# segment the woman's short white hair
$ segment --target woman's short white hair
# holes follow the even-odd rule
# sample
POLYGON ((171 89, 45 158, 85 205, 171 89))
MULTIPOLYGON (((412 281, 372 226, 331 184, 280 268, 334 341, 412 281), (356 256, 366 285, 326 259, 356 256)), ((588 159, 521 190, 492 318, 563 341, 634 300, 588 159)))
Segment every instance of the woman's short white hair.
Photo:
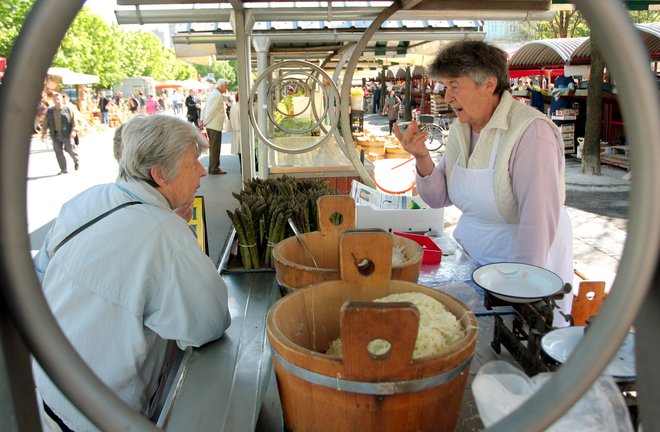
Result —
POLYGON ((196 127, 180 118, 167 115, 154 115, 150 116, 137 116, 125 123, 122 129, 121 136, 123 147, 119 161, 119 179, 132 179, 145 181, 155 186, 151 173, 151 168, 155 166, 162 167, 166 180, 172 180, 177 174, 183 155, 192 147, 196 150, 198 158, 209 146, 208 142, 196 127))

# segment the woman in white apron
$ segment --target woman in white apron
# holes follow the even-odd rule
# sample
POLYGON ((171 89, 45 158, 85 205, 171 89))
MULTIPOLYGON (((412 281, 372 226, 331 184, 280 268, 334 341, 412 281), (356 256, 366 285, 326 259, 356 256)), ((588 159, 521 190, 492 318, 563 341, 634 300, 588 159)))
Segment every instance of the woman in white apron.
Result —
MULTIPOLYGON (((451 127, 444 159, 436 166, 424 144, 425 135, 413 121, 404 135, 396 126, 394 131, 406 150, 415 155, 420 197, 433 208, 455 204, 463 213, 453 234, 470 256, 481 265, 496 262, 521 262, 540 266, 555 272, 566 282, 573 283, 572 232, 569 216, 563 207, 565 194, 563 142, 556 126, 539 112, 513 99, 510 95, 506 53, 482 41, 458 41, 442 50, 430 68, 430 76, 439 78, 446 88, 445 99, 458 117, 451 127)), ((562 314, 569 314, 573 295, 566 295, 557 304, 553 326, 569 325, 562 314)))

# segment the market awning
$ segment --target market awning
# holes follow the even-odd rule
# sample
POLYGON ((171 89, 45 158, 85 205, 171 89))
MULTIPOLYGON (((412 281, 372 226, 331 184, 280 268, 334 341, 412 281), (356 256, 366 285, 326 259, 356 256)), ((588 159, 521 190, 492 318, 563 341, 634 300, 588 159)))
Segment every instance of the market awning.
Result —
POLYGON ((192 79, 189 79, 181 82, 182 86, 181 88, 187 89, 204 90, 208 89, 211 84, 205 81, 200 81, 192 79))
MULTIPOLYGON (((652 61, 660 61, 660 23, 648 23, 646 24, 633 24, 638 29, 638 33, 652 61)), ((573 54, 571 61, 571 64, 589 64, 591 59, 591 40, 588 39, 578 47, 573 54)))
POLYGON ((526 69, 539 69, 544 66, 551 68, 562 68, 569 61, 578 47, 589 38, 583 37, 581 38, 571 38, 549 39, 539 40, 526 43, 515 52, 510 58, 509 65, 509 70, 526 69))
POLYGON ((60 80, 63 85, 81 85, 94 84, 99 82, 99 77, 95 75, 91 75, 72 71, 70 69, 58 67, 50 67, 47 73, 48 76, 56 77, 60 80))
POLYGON ((509 78, 518 78, 528 76, 561 76, 564 72, 564 68, 560 68, 556 69, 529 69, 509 70, 509 78))

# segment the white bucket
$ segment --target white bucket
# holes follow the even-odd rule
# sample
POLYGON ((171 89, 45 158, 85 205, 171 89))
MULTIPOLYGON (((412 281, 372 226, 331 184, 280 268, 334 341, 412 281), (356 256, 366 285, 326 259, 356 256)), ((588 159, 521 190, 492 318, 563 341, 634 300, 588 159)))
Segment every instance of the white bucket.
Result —
POLYGON ((363 110, 363 101, 364 97, 362 96, 350 96, 350 105, 352 110, 363 110))
POLYGON ((390 158, 374 161, 374 180, 379 189, 386 193, 393 194, 404 193, 410 190, 414 186, 416 181, 415 172, 415 162, 408 159, 400 158, 390 158))

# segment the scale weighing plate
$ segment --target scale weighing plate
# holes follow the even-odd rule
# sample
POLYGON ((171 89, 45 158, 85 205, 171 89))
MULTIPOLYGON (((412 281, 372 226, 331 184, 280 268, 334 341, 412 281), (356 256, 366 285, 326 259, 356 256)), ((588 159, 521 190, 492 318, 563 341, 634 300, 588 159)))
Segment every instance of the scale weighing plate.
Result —
POLYGON ((493 263, 478 267, 471 276, 476 284, 496 297, 512 303, 531 303, 558 293, 562 290, 563 282, 559 276, 546 269, 528 264, 516 263, 493 263))
MULTIPOLYGON (((563 327, 552 331, 543 336, 541 340, 541 346, 544 352, 554 360, 562 364, 566 362, 571 354, 583 338, 585 326, 563 327)), ((636 377, 635 356, 635 333, 629 332, 625 337, 619 349, 610 363, 605 370, 605 372, 615 378, 624 379, 633 379, 636 377)))

